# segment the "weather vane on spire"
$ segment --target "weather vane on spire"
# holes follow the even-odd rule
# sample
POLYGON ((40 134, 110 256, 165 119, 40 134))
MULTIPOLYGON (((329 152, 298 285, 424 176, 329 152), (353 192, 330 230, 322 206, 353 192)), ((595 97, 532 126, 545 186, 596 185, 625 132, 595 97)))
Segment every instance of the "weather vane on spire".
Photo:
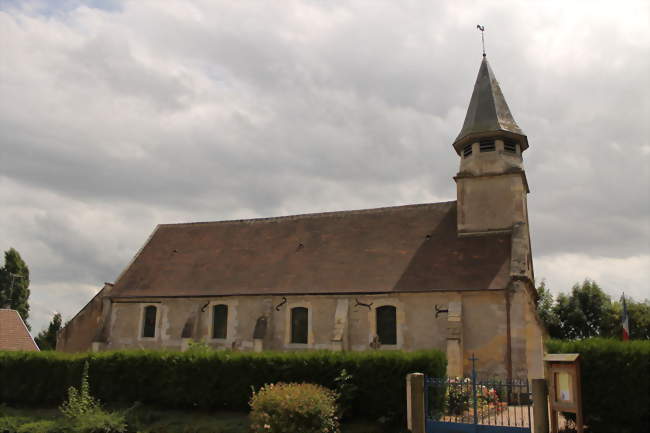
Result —
POLYGON ((485 49, 484 33, 485 27, 478 24, 477 25, 477 29, 481 31, 482 45, 483 52, 482 54, 484 58, 486 56, 485 49))

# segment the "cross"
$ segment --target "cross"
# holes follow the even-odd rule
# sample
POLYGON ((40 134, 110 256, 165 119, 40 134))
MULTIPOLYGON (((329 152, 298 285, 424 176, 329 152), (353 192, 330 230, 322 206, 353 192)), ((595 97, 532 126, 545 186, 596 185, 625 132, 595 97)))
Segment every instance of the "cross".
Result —
POLYGON ((476 361, 480 360, 479 359, 475 357, 474 353, 472 353, 472 357, 467 359, 473 362, 472 363, 473 368, 474 370, 475 362, 476 361))
POLYGON ((481 31, 483 53, 482 54, 484 58, 486 56, 485 49, 484 33, 485 27, 477 24, 477 29, 481 31))

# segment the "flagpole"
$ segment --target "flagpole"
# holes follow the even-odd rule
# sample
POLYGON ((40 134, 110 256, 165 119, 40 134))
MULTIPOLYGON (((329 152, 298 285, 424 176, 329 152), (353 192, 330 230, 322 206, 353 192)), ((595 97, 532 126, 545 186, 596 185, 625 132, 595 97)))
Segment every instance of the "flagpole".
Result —
POLYGON ((629 325, 629 315, 627 309, 624 292, 623 291, 622 298, 622 310, 621 314, 622 334, 622 340, 627 342, 630 338, 629 325))

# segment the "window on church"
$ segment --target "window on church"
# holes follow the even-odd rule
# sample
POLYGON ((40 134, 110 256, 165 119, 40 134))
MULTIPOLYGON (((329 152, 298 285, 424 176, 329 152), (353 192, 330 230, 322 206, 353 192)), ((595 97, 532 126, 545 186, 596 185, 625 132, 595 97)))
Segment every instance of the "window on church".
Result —
POLYGON ((291 343, 306 344, 308 343, 308 309, 304 307, 296 307, 291 309, 291 343))
POLYGON ((494 139, 484 139, 479 142, 480 153, 481 152, 486 152, 495 151, 496 149, 495 143, 494 139))
POLYGON ((396 307, 392 306, 382 306, 376 309, 376 316, 377 334, 381 345, 396 345, 397 343, 396 307))
POLYGON ((220 304, 213 307, 213 321, 212 338, 216 338, 223 339, 227 338, 227 331, 228 309, 227 305, 220 304))
POLYGON ((150 305, 144 308, 144 317, 142 331, 142 337, 151 338, 155 337, 156 323, 157 307, 150 305))
POLYGON ((463 152, 463 156, 466 157, 470 156, 472 153, 472 144, 466 144, 468 145, 464 146, 463 152))
POLYGON ((504 140, 504 149, 506 152, 513 153, 517 153, 517 142, 514 140, 513 140, 508 139, 504 140))

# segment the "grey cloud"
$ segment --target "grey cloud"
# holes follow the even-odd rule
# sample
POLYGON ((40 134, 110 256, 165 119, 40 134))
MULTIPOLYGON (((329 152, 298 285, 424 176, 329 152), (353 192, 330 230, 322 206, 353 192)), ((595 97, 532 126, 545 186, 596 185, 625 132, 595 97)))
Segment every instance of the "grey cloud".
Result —
POLYGON ((115 12, 121 9, 122 0, 57 0, 53 2, 46 0, 0 0, 0 10, 5 10, 14 11, 18 10, 38 16, 54 16, 63 17, 68 13, 80 7, 86 7, 115 12))
POLYGON ((127 99, 147 99, 160 110, 180 110, 187 107, 193 96, 193 91, 183 80, 183 76, 175 76, 171 73, 166 73, 144 64, 135 57, 132 52, 133 47, 127 37, 119 34, 101 34, 85 42, 81 47, 69 51, 66 63, 72 67, 67 70, 58 72, 57 82, 73 82, 77 85, 92 87, 99 85, 108 85, 115 96, 126 98, 125 105, 129 104, 127 99))
POLYGON ((524 156, 531 191, 529 200, 534 250, 541 258, 573 253, 622 258, 649 254, 648 139, 648 40, 640 23, 611 17, 634 17, 625 9, 598 4, 586 14, 572 5, 504 3, 369 3, 351 2, 225 3, 208 1, 151 3, 132 1, 103 10, 80 8, 71 2, 43 18, 29 8, 24 17, 16 5, 0 13, 5 48, 0 68, 0 197, 10 201, 18 219, 0 218, 0 239, 32 258, 36 301, 56 304, 57 298, 45 287, 69 285, 75 295, 61 295, 60 301, 77 303, 105 280, 114 280, 157 223, 250 217, 454 199, 458 158, 450 145, 461 126, 480 60, 480 39, 474 24, 486 24, 488 55, 517 121, 529 136, 531 147, 524 156))

